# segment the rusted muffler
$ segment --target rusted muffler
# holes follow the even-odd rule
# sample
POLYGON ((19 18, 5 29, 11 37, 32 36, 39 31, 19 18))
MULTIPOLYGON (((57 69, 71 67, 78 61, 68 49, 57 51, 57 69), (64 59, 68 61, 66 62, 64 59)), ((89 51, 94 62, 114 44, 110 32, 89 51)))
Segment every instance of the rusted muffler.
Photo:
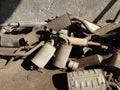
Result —
POLYGON ((44 67, 48 62, 54 54, 54 53, 56 49, 53 45, 50 44, 52 43, 46 43, 38 52, 32 60, 32 62, 40 68, 44 68, 44 67))
POLYGON ((0 45, 4 47, 4 46, 7 47, 20 47, 20 45, 19 40, 25 36, 26 35, 13 35, 1 34, 1 36, 0 45))
POLYGON ((54 66, 61 68, 65 68, 67 62, 72 48, 72 45, 64 44, 62 44, 57 51, 55 55, 54 63, 53 61, 54 66))
POLYGON ((103 55, 102 55, 97 54, 90 56, 79 59, 73 61, 69 61, 68 64, 68 68, 72 68, 70 69, 75 70, 81 67, 84 67, 93 65, 100 64, 102 61, 107 59, 111 57, 112 55, 113 54, 103 55))

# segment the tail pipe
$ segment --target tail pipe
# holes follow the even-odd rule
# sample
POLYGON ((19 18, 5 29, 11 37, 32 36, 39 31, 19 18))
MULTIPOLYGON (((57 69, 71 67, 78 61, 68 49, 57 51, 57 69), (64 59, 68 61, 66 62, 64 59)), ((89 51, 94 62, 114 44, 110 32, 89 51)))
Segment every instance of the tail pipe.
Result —
POLYGON ((70 44, 75 45, 82 46, 86 46, 90 45, 95 46, 101 46, 105 48, 109 48, 107 47, 109 46, 103 45, 101 43, 89 41, 85 38, 81 38, 71 37, 67 37, 67 38, 70 43, 70 44))

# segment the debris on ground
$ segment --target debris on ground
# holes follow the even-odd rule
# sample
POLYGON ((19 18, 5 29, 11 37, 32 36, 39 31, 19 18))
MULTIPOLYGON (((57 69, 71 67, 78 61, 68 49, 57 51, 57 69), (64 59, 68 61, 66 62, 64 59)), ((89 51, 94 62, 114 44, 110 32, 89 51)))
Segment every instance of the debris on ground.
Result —
POLYGON ((47 20, 47 22, 35 23, 20 23, 22 22, 16 23, 2 24, 1 26, 0 43, 0 54, 1 58, 7 57, 11 58, 5 63, 6 64, 2 67, 7 68, 8 63, 14 63, 13 61, 17 60, 19 58, 25 59, 26 58, 31 57, 30 63, 28 64, 30 68, 28 69, 33 70, 39 70, 46 67, 50 61, 51 62, 52 62, 50 66, 55 67, 54 68, 62 70, 66 72, 68 80, 69 90, 91 90, 97 90, 95 89, 102 90, 116 90, 120 89, 120 84, 119 86, 120 80, 119 81, 120 75, 119 77, 120 73, 116 76, 113 72, 113 75, 107 75, 109 72, 104 69, 104 67, 108 67, 112 66, 118 69, 120 69, 120 60, 119 56, 120 40, 120 23, 112 23, 106 26, 102 27, 101 27, 82 18, 66 13, 66 14, 51 20, 47 20), (107 71, 107 74, 103 73, 107 71))

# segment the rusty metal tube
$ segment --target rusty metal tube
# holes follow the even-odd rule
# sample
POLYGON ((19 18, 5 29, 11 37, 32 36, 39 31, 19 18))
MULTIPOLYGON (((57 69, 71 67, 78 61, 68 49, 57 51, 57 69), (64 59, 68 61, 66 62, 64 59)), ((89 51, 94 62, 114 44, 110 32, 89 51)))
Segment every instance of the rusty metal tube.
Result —
POLYGON ((113 55, 111 54, 105 55, 101 56, 101 55, 96 54, 91 56, 90 56, 79 59, 73 61, 69 61, 68 66, 68 67, 73 69, 74 70, 81 67, 91 66, 92 65, 99 64, 104 60, 109 58, 113 55))
POLYGON ((69 57, 72 47, 72 45, 64 44, 62 44, 57 51, 55 55, 55 59, 54 60, 53 65, 60 68, 64 68, 65 67, 69 57))
POLYGON ((26 35, 13 35, 1 34, 1 38, 0 42, 1 46, 14 47, 20 47, 19 40, 25 36, 26 35))
POLYGON ((72 16, 71 14, 70 19, 73 20, 77 20, 81 22, 84 26, 84 27, 90 31, 92 33, 94 33, 97 29, 101 28, 100 27, 92 23, 88 22, 88 21, 81 18, 77 16, 72 16))
POLYGON ((56 49, 56 48, 49 43, 46 43, 38 52, 32 60, 32 62, 40 68, 44 68, 45 64, 46 65, 53 55, 56 49))
POLYGON ((87 46, 88 44, 88 43, 87 39, 84 39, 72 37, 68 37, 69 42, 74 45, 87 46))
POLYGON ((74 45, 85 46, 91 45, 96 46, 101 46, 101 44, 97 42, 88 41, 86 38, 79 38, 71 37, 67 37, 70 43, 74 45))

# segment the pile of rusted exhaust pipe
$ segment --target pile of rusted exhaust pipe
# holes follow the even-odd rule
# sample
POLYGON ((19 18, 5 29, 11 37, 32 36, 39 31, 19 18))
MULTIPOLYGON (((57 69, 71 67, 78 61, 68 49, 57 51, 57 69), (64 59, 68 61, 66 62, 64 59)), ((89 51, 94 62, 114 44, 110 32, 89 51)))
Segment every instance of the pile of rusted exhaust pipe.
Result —
MULTIPOLYGON (((17 27, 16 31, 24 28, 25 27, 31 27, 31 31, 30 31, 26 34, 27 33, 23 34, 15 33, 15 30, 12 29, 6 32, 4 29, 2 33, 1 34, 1 44, 0 51, 1 49, 0 55, 15 56, 27 56, 37 50, 37 54, 33 57, 31 61, 37 66, 40 68, 44 68, 48 62, 52 59, 53 59, 53 63, 52 64, 56 67, 63 69, 66 69, 64 68, 75 70, 89 66, 96 65, 100 65, 105 59, 106 61, 112 57, 113 57, 115 52, 119 52, 119 48, 114 47, 111 43, 103 42, 102 43, 102 38, 104 40, 104 38, 114 35, 115 34, 111 31, 118 30, 116 29, 120 28, 120 23, 115 23, 102 27, 99 26, 81 18, 77 16, 75 16, 71 15, 67 13, 63 15, 54 19, 51 19, 46 22, 42 24, 38 23, 32 24, 28 23, 26 24, 18 23, 20 24, 13 23, 0 25, 3 27, 7 27, 12 26, 17 27), (92 54, 89 54, 88 52, 93 49, 94 52, 94 47, 101 50, 105 51, 105 53, 100 53, 99 51, 92 54), (81 53, 82 49, 83 54, 79 55, 73 55, 73 57, 71 57, 71 53, 81 53), (81 50, 72 51, 73 47, 78 47, 78 49, 81 48, 81 50), (10 50, 11 46, 16 48, 15 50, 11 49, 10 50), (22 49, 18 48, 22 46, 22 49), (9 50, 8 51, 8 47, 10 47, 9 50), (25 51, 23 50, 28 49, 25 51), (1 51, 5 50, 4 51, 4 52, 1 51), (110 32, 112 33, 107 33, 110 32), (12 38, 11 40, 9 39, 12 38), (7 52, 9 51, 10 53, 7 52)), ((119 68, 120 68, 120 65, 115 66, 119 68)), ((118 62, 120 62, 119 59, 118 62)))

